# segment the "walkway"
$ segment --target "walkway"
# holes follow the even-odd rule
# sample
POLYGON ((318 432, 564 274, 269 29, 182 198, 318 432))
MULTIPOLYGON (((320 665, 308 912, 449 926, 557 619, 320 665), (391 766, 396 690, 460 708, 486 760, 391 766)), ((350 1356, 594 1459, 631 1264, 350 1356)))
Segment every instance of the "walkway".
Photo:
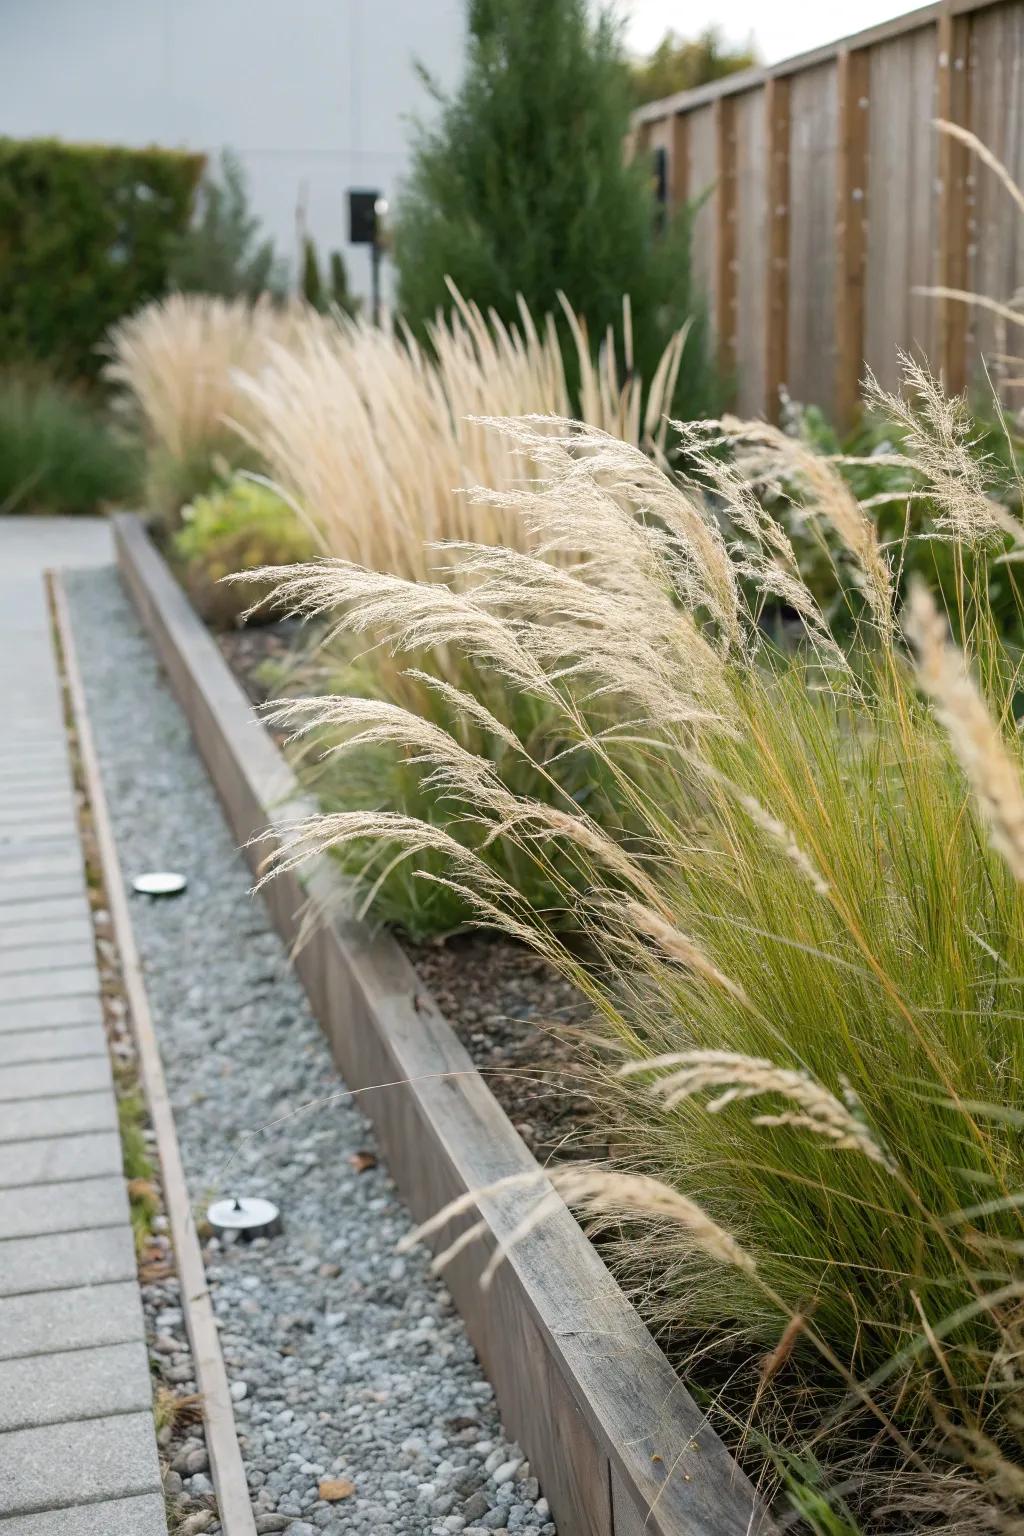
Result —
POLYGON ((148 1368, 111 1073, 104 1036, 87 896, 42 571, 49 566, 107 563, 112 557, 106 525, 88 520, 0 519, 0 1199, 0 1536, 166 1536, 148 1368))

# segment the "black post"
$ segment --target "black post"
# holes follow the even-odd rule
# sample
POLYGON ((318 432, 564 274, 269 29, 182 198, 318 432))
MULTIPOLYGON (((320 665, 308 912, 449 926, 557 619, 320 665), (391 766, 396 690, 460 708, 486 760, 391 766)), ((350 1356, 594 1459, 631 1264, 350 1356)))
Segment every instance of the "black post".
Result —
POLYGON ((380 326, 380 278, 381 248, 379 240, 375 238, 371 247, 371 288, 373 325, 380 326))

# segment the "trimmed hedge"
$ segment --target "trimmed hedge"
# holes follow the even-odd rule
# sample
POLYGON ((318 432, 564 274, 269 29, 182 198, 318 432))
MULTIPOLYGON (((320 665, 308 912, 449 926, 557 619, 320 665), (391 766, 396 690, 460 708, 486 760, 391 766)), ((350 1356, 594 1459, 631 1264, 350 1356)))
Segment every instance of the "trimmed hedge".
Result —
POLYGON ((0 357, 5 365, 42 361, 50 371, 68 378, 95 377, 103 362, 96 349, 111 323, 167 289, 170 249, 189 224, 196 188, 205 165, 203 156, 176 151, 64 144, 56 140, 0 140, 0 357))

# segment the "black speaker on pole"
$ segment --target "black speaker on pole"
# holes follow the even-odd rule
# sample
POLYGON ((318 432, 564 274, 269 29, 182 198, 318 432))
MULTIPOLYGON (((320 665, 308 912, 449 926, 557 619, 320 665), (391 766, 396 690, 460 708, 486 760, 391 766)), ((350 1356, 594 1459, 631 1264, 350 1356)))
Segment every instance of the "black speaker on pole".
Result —
POLYGON ((381 195, 378 190, 350 190, 348 194, 349 204, 349 243, 376 245, 378 232, 376 206, 381 195))

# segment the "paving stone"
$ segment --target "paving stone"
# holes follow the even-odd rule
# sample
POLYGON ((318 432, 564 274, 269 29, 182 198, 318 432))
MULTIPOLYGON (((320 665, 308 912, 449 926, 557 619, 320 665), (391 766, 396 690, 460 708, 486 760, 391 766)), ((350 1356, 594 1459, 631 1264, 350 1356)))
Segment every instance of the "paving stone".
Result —
POLYGON ((0 998, 0 1033, 23 1031, 29 1029, 102 1022, 102 1013, 97 986, 91 994, 59 999, 40 999, 8 1004, 0 998))
POLYGON ((107 1056, 106 1036, 101 1025, 95 1023, 51 1029, 42 1028, 24 1031, 0 1033, 0 1071, 9 1066, 58 1060, 72 1060, 87 1056, 107 1056))
MULTIPOLYGON (((78 823, 74 809, 71 805, 43 807, 36 802, 30 807, 14 804, 6 815, 0 812, 0 862, 6 850, 16 839, 24 839, 41 848, 71 844, 78 835, 78 823)), ((3 796, 4 804, 10 805, 9 797, 3 796)))
POLYGON ((70 832, 65 825, 56 831, 44 831, 39 816, 23 812, 19 822, 0 823, 0 868, 7 870, 17 866, 21 861, 74 868, 76 861, 81 864, 82 854, 76 826, 73 822, 70 832))
POLYGON ((77 876, 82 870, 82 856, 79 848, 69 844, 67 839, 61 838, 53 844, 34 844, 20 840, 4 846, 0 855, 0 865, 5 881, 17 882, 21 877, 77 876))
POLYGON ((138 1341, 0 1362, 0 1432, 41 1425, 152 1409, 152 1388, 145 1345, 138 1341))
POLYGON ((50 1000, 65 996, 83 995, 96 992, 98 984, 94 959, 89 964, 61 969, 53 969, 6 977, 0 983, 0 994, 8 1007, 22 1000, 50 1000))
MULTIPOLYGON (((54 1233, 72 1234, 89 1229, 101 1229, 129 1222, 130 1216, 125 1182, 121 1174, 66 1181, 39 1187, 27 1186, 0 1189, 0 1239, 5 1240, 54 1233)), ((3 1250, 0 1248, 0 1266, 3 1262, 3 1250)))
POLYGON ((0 885, 0 906, 23 907, 37 901, 72 898, 86 899, 85 874, 67 874, 60 875, 30 876, 22 875, 6 877, 0 885))
POLYGON ((4 924, 0 923, 0 954, 11 950, 45 948, 52 945, 91 943, 93 939, 93 930, 91 922, 85 911, 75 912, 62 917, 4 924))
POLYGON ((151 1494, 117 1501, 103 1501, 78 1509, 68 1509, 15 1517, 0 1523, 0 1536, 168 1536, 162 1496, 151 1494))
POLYGON ((28 1140, 49 1140, 61 1136, 116 1129, 118 1125, 116 1103, 112 1088, 94 1093, 64 1096, 59 1098, 40 1098, 4 1103, 0 1112, 0 1144, 28 1140))
POLYGON ((0 1296, 74 1288, 84 1284, 91 1285, 113 1281, 134 1279, 136 1275, 135 1251, 130 1228, 123 1225, 89 1231, 0 1240, 0 1296))
POLYGON ((6 827, 23 826, 28 836, 35 827, 35 821, 30 823, 25 813, 27 807, 44 820, 69 819, 77 832, 76 802, 70 789, 66 790, 54 788, 49 785, 30 787, 11 786, 0 783, 0 826, 6 827))
POLYGON ((6 989, 6 977, 22 975, 35 975, 41 972, 48 974, 57 968, 62 969, 95 966, 96 962, 95 948, 91 938, 74 944, 60 944, 53 942, 47 947, 8 949, 0 950, 0 988, 6 989))
POLYGON ((67 1351, 144 1339, 144 1323, 138 1289, 134 1278, 130 1280, 0 1298, 0 1360, 29 1355, 43 1355, 55 1351, 67 1351))
POLYGON ((79 1061, 63 1061, 36 1063, 7 1067, 0 1070, 0 1102, 42 1097, 54 1097, 96 1091, 110 1084, 111 1080, 109 1061, 106 1057, 89 1057, 79 1061))
POLYGON ((19 1514, 88 1503, 93 1501, 160 1491, 160 1479, 152 1416, 148 1411, 0 1433, 0 1514, 19 1514))
POLYGON ((0 1189, 89 1179, 102 1175, 119 1175, 122 1171, 122 1153, 119 1135, 114 1131, 7 1143, 0 1143, 0 1189))

